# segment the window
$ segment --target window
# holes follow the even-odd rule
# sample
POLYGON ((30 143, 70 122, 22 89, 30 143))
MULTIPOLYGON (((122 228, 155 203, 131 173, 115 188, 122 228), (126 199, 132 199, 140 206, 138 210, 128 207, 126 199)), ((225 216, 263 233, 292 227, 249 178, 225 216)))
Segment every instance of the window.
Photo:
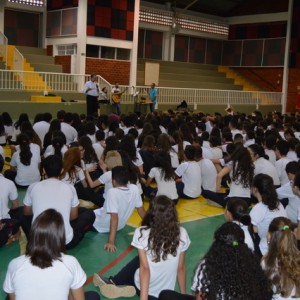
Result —
POLYGON ((68 45, 57 45, 57 49, 58 55, 72 55, 77 53, 77 49, 76 44, 72 44, 68 45))
POLYGON ((87 45, 86 48, 86 57, 102 58, 106 59, 121 60, 130 60, 130 49, 117 48, 111 47, 92 45, 87 45))

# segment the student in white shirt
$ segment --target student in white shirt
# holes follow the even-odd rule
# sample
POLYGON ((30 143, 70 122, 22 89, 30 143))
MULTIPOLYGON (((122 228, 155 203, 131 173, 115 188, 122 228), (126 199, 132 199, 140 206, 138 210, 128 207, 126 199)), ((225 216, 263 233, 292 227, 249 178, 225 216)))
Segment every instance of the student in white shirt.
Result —
POLYGON ((275 166, 268 160, 264 157, 266 156, 263 148, 257 144, 253 144, 248 147, 248 148, 251 158, 254 164, 254 175, 261 174, 266 174, 272 177, 275 186, 280 186, 280 181, 275 166))
POLYGON ((276 143, 275 154, 276 152, 277 161, 275 162, 275 166, 280 180, 280 184, 283 185, 288 182, 289 182, 289 180, 285 171, 286 166, 288 162, 292 161, 291 159, 287 157, 287 156, 289 149, 289 145, 287 141, 281 140, 276 143))
POLYGON ((53 209, 47 209, 38 216, 33 223, 25 254, 14 259, 9 264, 5 279, 3 286, 4 291, 8 294, 9 299, 29 300, 27 299, 38 300, 42 299, 47 300, 64 300, 68 299, 77 300, 100 300, 99 295, 95 292, 90 292, 84 293, 83 286, 86 280, 86 275, 75 257, 65 254, 65 233, 63 217, 60 213, 53 209))
POLYGON ((199 165, 195 158, 196 151, 194 146, 188 145, 184 151, 184 155, 185 161, 181 163, 175 171, 176 175, 181 178, 181 181, 176 182, 177 191, 179 198, 190 199, 198 198, 201 194, 201 187, 202 183, 201 176, 201 170, 199 165))
POLYGON ((262 266, 271 285, 273 293, 272 299, 277 300, 285 300, 300 299, 300 252, 297 247, 297 241, 293 229, 292 223, 289 219, 282 217, 277 217, 270 223, 267 236, 268 244, 268 253, 263 257, 262 266))
POLYGON ((251 219, 248 213, 248 205, 245 201, 245 200, 238 198, 229 198, 227 202, 226 207, 224 214, 225 215, 225 219, 230 222, 233 222, 239 225, 244 232, 245 238, 245 242, 249 248, 250 250, 254 251, 254 243, 249 231, 249 227, 251 224, 251 219))
POLYGON ((154 167, 150 170, 145 186, 149 187, 150 183, 155 179, 157 186, 157 192, 155 196, 164 195, 173 200, 175 204, 178 202, 178 197, 175 180, 176 176, 171 164, 170 155, 164 151, 160 151, 154 155, 154 167))
POLYGON ((126 168, 127 167, 119 166, 113 168, 111 172, 112 174, 112 183, 113 187, 108 191, 103 208, 95 210, 96 219, 93 225, 98 232, 109 232, 108 242, 104 245, 104 249, 110 252, 115 252, 117 249, 115 245, 115 240, 117 231, 123 229, 135 208, 136 208, 141 218, 143 218, 145 213, 141 197, 138 188, 134 185, 129 183, 129 174, 126 168))
POLYGON ((278 199, 272 178, 268 175, 264 174, 259 174, 254 177, 252 189, 252 194, 257 198, 258 202, 252 209, 250 213, 251 220, 253 227, 253 231, 258 234, 260 239, 259 244, 259 249, 256 249, 256 252, 261 255, 265 255, 268 249, 267 240, 267 234, 269 226, 272 220, 277 217, 286 217, 286 213, 283 206, 278 199))
POLYGON ((289 182, 278 188, 276 190, 278 198, 285 207, 286 212, 288 217, 292 222, 296 224, 298 221, 298 212, 300 209, 300 198, 293 192, 293 188, 292 188, 295 176, 299 171, 300 173, 300 164, 294 161, 290 161, 286 166, 286 170, 289 180, 289 182))
POLYGON ((188 234, 184 228, 179 226, 178 218, 175 206, 172 201, 165 196, 159 196, 150 202, 150 207, 142 222, 142 226, 136 229, 133 238, 132 244, 138 251, 138 256, 130 262, 117 274, 108 278, 102 276, 97 274, 94 275, 94 285, 99 286, 102 294, 107 298, 128 297, 134 296, 137 290, 140 294, 140 300, 157 299, 161 291, 165 289, 174 290, 177 278, 180 291, 185 294, 186 290, 185 254, 190 244, 190 240, 188 234))

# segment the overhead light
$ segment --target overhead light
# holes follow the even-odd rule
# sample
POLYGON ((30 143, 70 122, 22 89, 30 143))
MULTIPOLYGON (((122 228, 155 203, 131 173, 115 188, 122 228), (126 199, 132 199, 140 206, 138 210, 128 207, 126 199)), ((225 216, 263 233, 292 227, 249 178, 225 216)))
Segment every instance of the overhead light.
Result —
POLYGON ((7 0, 10 2, 15 3, 28 5, 35 6, 44 6, 44 0, 7 0))

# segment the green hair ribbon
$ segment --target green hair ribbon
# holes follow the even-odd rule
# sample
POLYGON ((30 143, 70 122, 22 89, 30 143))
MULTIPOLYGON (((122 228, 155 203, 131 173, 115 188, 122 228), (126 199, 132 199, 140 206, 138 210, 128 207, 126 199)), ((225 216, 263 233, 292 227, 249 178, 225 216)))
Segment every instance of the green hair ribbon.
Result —
POLYGON ((237 246, 240 244, 236 241, 233 241, 232 244, 232 246, 236 247, 237 246))
POLYGON ((282 230, 289 230, 290 229, 288 225, 284 225, 282 228, 282 230))

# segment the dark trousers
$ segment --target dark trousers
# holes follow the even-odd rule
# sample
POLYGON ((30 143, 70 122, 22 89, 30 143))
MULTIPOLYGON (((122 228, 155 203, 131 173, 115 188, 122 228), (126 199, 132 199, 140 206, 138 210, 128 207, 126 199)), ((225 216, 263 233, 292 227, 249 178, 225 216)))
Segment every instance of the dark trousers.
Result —
MULTIPOLYGON (((207 190, 203 190, 202 192, 202 196, 205 198, 213 201, 225 208, 228 200, 228 195, 225 193, 218 193, 207 190)), ((241 197, 238 198, 244 199, 247 203, 249 207, 251 203, 251 198, 241 197)))
POLYGON ((79 243, 83 238, 86 232, 92 228, 95 219, 95 215, 93 211, 93 210, 88 209, 81 207, 78 210, 78 217, 74 220, 70 221, 71 226, 73 229, 73 239, 66 245, 66 249, 71 249, 78 245, 79 243))
POLYGON ((96 112, 97 115, 98 109, 98 97, 96 96, 87 95, 86 97, 87 109, 87 115, 89 115, 94 116, 96 112))
POLYGON ((170 290, 163 290, 159 295, 159 300, 194 300, 196 299, 195 296, 178 293, 178 292, 170 290))
POLYGON ((113 103, 111 104, 115 107, 116 111, 116 114, 119 115, 121 114, 121 109, 120 105, 122 104, 119 103, 113 103))
POLYGON ((184 194, 183 189, 184 191, 184 183, 182 181, 178 181, 177 183, 176 181, 176 185, 177 193, 179 197, 179 198, 188 199, 196 199, 194 198, 184 194))
MULTIPOLYGON (((134 286, 136 289, 138 295, 140 295, 140 291, 136 286, 134 281, 134 277, 135 273, 139 267, 140 266, 139 257, 137 256, 134 258, 118 272, 115 276, 111 276, 110 278, 116 286, 117 285, 127 285, 134 286)), ((158 298, 148 295, 148 300, 157 300, 158 298)))
POLYGON ((4 226, 0 231, 0 247, 4 246, 7 242, 10 236, 15 234, 18 232, 20 223, 19 222, 18 220, 12 219, 2 219, 1 222, 4 226))
POLYGON ((75 184, 75 188, 77 193, 78 198, 81 199, 92 202, 99 207, 102 207, 104 203, 103 190, 102 188, 100 191, 96 192, 92 189, 89 187, 84 188, 81 183, 80 181, 79 183, 75 184))

